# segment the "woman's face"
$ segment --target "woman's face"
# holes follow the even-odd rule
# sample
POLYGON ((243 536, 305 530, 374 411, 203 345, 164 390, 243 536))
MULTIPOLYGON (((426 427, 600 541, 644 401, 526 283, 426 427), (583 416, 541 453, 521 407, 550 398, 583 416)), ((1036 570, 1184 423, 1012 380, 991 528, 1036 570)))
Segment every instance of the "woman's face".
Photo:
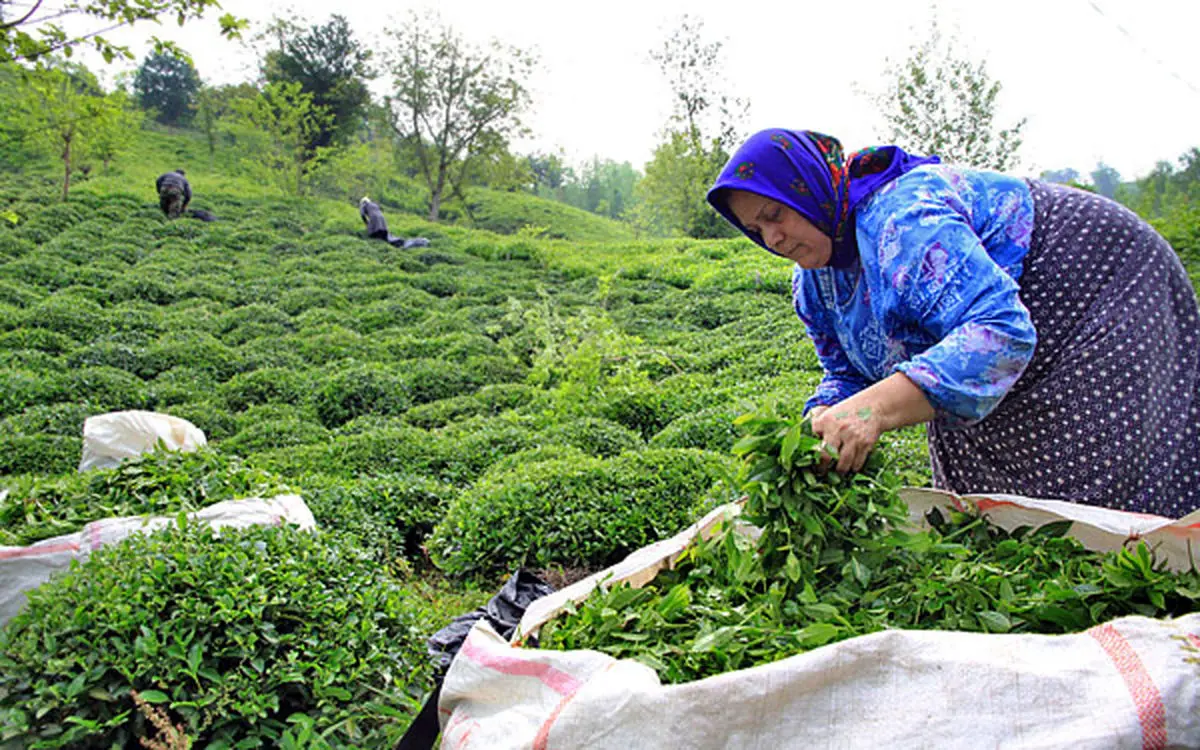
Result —
POLYGON ((805 269, 814 269, 827 266, 832 255, 832 240, 796 211, 783 204, 755 193, 738 190, 732 190, 729 197, 729 208, 738 218, 744 227, 759 234, 767 246, 776 253, 793 261, 805 269))

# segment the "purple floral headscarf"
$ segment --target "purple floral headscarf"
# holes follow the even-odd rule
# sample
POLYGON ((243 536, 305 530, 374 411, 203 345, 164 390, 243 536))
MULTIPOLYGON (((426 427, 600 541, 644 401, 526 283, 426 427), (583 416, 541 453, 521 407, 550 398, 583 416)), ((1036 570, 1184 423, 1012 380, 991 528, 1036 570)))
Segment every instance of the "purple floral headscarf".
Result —
POLYGON ((888 182, 920 165, 939 162, 940 158, 914 156, 895 146, 885 146, 857 151, 844 161, 841 145, 837 139, 814 131, 767 129, 753 135, 736 151, 707 193, 707 200, 726 219, 752 240, 769 251, 760 234, 746 229, 728 207, 728 192, 734 189, 752 192, 779 202, 795 210, 833 240, 832 266, 842 268, 852 265, 858 256, 852 217, 857 206, 888 182))

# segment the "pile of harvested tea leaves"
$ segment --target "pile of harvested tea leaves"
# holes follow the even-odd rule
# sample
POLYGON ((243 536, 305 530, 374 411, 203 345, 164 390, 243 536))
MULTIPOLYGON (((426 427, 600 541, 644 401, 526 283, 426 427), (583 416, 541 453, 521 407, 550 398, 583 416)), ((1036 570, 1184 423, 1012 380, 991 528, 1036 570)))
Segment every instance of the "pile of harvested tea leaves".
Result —
POLYGON ((739 479, 747 500, 741 517, 763 531, 756 541, 727 522, 717 534, 688 548, 673 567, 639 590, 622 585, 601 589, 540 630, 540 647, 558 649, 596 649, 618 658, 634 658, 656 669, 664 682, 679 683, 775 661, 824 644, 885 629, 928 629, 1046 634, 1076 632, 1123 615, 1175 616, 1200 610, 1200 575, 1195 566, 1183 573, 1168 572, 1141 541, 1107 555, 1090 551, 1065 534, 1069 522, 1005 531, 976 516, 931 512, 928 531, 903 530, 909 513, 897 493, 899 482, 877 450, 862 472, 849 476, 822 470, 822 449, 807 420, 791 421, 767 410, 738 418, 744 435, 733 449, 744 461, 739 479))

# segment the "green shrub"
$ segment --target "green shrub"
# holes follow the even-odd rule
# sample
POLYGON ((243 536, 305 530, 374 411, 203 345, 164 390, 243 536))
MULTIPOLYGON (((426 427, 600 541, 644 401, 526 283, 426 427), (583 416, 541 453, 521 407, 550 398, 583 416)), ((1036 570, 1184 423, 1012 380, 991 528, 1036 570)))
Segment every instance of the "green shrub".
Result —
POLYGON ((260 527, 215 530, 193 522, 102 548, 85 563, 31 593, 26 610, 9 622, 0 645, 5 670, 0 671, 0 721, 14 740, 43 747, 135 747, 139 736, 155 735, 132 705, 130 691, 135 689, 181 724, 196 748, 292 747, 281 740, 296 715, 308 715, 315 730, 335 746, 393 746, 430 682, 432 669, 423 647, 422 605, 383 573, 373 558, 336 539, 290 528, 260 527))
MULTIPOLYGON (((33 305, 43 298, 44 294, 40 292, 35 288, 18 280, 0 280, 0 304, 5 304, 17 307, 28 307, 33 305)), ((5 236, 0 232, 0 238, 5 236)))
POLYGON ((179 366, 158 374, 148 385, 150 398, 155 408, 159 410, 176 405, 207 399, 218 386, 217 378, 210 372, 184 366, 179 366))
POLYGON ((10 258, 17 258, 30 253, 35 250, 37 246, 35 242, 26 238, 18 237, 9 232, 0 232, 0 256, 6 256, 10 258))
POLYGON ((236 375, 220 387, 221 395, 232 411, 241 411, 253 405, 271 403, 297 403, 307 397, 312 387, 312 381, 308 373, 290 368, 264 368, 236 375))
POLYGON ((719 453, 728 453, 739 436, 733 425, 733 421, 739 414, 738 410, 729 406, 716 406, 678 417, 651 438, 648 445, 655 448, 694 448, 707 450, 719 453))
MULTIPOLYGON (((193 452, 154 451, 126 461, 116 468, 92 471, 51 479, 24 477, 10 485, 11 493, 0 502, 0 544, 25 545, 47 538, 77 531, 89 522, 109 517, 149 514, 159 515, 197 509, 225 500, 256 496, 272 496, 286 490, 286 486, 268 472, 246 467, 239 458, 220 454, 209 448, 193 452)), ((78 447, 70 468, 78 465, 80 454, 78 447)))
POLYGON ((376 364, 366 364, 353 366, 333 373, 314 394, 314 403, 318 417, 326 427, 336 427, 358 416, 366 414, 400 415, 412 405, 412 399, 408 390, 408 368, 403 369, 386 367, 376 364))
POLYGON ((228 439, 221 441, 220 448, 224 451, 244 456, 272 449, 298 445, 305 445, 323 442, 329 439, 329 431, 318 424, 294 418, 258 421, 245 427, 228 439))
POLYGON ((218 399, 194 400, 184 401, 172 406, 167 410, 169 414, 187 420, 203 432, 208 440, 219 441, 227 439, 239 432, 241 427, 236 416, 218 399))
POLYGON ((78 437, 82 435, 84 421, 95 413, 89 405, 77 403, 57 403, 50 405, 31 406, 19 413, 0 420, 0 435, 45 435, 78 437))
POLYGON ((436 478, 430 467, 437 457, 437 441, 426 431, 411 427, 384 427, 336 437, 327 443, 284 448, 261 452, 251 458, 253 465, 293 478, 312 473, 323 473, 343 477, 388 473, 397 473, 436 478))
POLYGON ((460 286, 457 277, 451 273, 435 271, 413 277, 410 281, 410 285, 435 297, 443 298, 453 296, 459 292, 460 286))
POLYGON ((522 383, 498 383, 484 386, 473 394, 452 397, 414 406, 405 413, 404 420, 410 424, 428 429, 442 426, 465 418, 477 416, 491 416, 532 403, 540 393, 537 389, 522 383))
POLYGON ((245 371, 252 371, 260 369, 288 369, 299 370, 306 369, 308 365, 291 338, 281 339, 262 337, 247 342, 235 350, 245 371))
POLYGON ((601 416, 630 428, 648 439, 660 431, 673 420, 698 408, 698 394, 688 389, 659 384, 633 384, 614 388, 606 394, 604 400, 596 405, 596 411, 601 416))
POLYGON ((71 338, 61 333, 39 328, 23 327, 0 333, 0 349, 7 350, 36 350, 54 355, 60 355, 74 348, 76 344, 71 338))
POLYGON ((611 459, 560 460, 524 466, 479 482, 453 503, 427 543, 435 564, 449 574, 459 575, 507 570, 519 566, 545 567, 556 564, 594 569, 609 565, 638 548, 671 535, 694 520, 696 508, 711 487, 733 463, 730 458, 692 450, 648 450, 641 453, 627 453, 611 459))
POLYGON ((528 374, 528 369, 514 358, 503 355, 474 355, 468 357, 462 366, 467 378, 472 382, 479 385, 486 384, 495 384, 518 383, 524 380, 528 374))
POLYGON ((45 377, 33 372, 19 369, 0 369, 0 416, 7 416, 18 413, 29 406, 52 403, 58 400, 62 390, 57 377, 45 377))
POLYGON ((39 474, 61 474, 74 470, 79 464, 82 448, 82 438, 62 435, 36 434, 32 435, 12 434, 0 434, 0 475, 39 474))
POLYGON ((178 330, 169 332, 147 347, 143 369, 139 374, 144 377, 151 377, 177 366, 185 366, 212 373, 218 380, 226 380, 243 368, 235 351, 206 332, 191 330, 178 330))
POLYGON ((0 279, 14 280, 39 287, 51 292, 71 284, 75 278, 76 267, 60 259, 49 256, 31 256, 22 257, 0 265, 0 279))
POLYGON ((215 332, 222 340, 235 345, 263 336, 283 337, 296 329, 289 315, 272 305, 259 303, 254 303, 231 310, 219 316, 215 322, 215 332))
POLYGON ((145 370, 143 363, 144 353, 143 348, 110 341, 94 343, 74 350, 66 357, 67 367, 74 368, 102 366, 119 369, 131 373, 137 373, 145 370))
POLYGON ((356 329, 364 333, 368 333, 391 327, 399 327, 408 326, 418 322, 425 317, 429 309, 435 306, 436 298, 428 294, 405 285, 395 285, 390 288, 386 298, 371 302, 360 308, 355 310, 356 329))
POLYGON ((25 320, 25 325, 53 331, 79 341, 87 341, 107 333, 110 329, 104 310, 96 302, 75 295, 57 294, 42 300, 29 308, 25 320))
POLYGON ((354 537, 360 547, 385 565, 403 568, 405 563, 418 562, 424 558, 422 544, 458 492, 450 485, 411 475, 389 473, 349 480, 336 477, 317 475, 304 476, 298 480, 301 495, 313 513, 319 528, 343 533, 354 537))
POLYGON ((116 279, 108 289, 108 298, 110 302, 142 301, 154 305, 169 305, 181 297, 175 283, 152 275, 136 272, 129 272, 116 279))
POLYGON ((347 306, 347 302, 343 296, 335 291, 315 286, 307 286, 286 291, 279 298, 278 307, 288 315, 297 316, 306 311, 316 309, 341 309, 347 306))
POLYGON ((421 359, 397 363, 395 369, 404 388, 410 395, 412 403, 419 404, 471 393, 479 387, 483 376, 473 369, 457 363, 434 359, 421 359))
POLYGON ((61 379, 61 400, 89 403, 98 412, 148 408, 151 394, 149 388, 137 377, 123 370, 105 366, 97 366, 68 371, 61 379))
POLYGON ((585 462, 596 457, 570 445, 550 444, 524 450, 502 457, 486 469, 480 478, 481 482, 492 480, 497 477, 519 469, 525 469, 535 464, 551 462, 585 462))
POLYGON ((371 338, 364 336, 356 331, 337 325, 327 325, 316 328, 303 328, 296 334, 280 341, 288 342, 307 363, 318 365, 324 365, 332 361, 348 359, 375 360, 376 342, 371 338))
POLYGON ((542 431, 539 435, 540 440, 551 445, 566 445, 575 447, 592 456, 603 457, 614 456, 626 451, 638 449, 646 446, 641 435, 619 424, 595 417, 582 417, 558 423, 542 431))

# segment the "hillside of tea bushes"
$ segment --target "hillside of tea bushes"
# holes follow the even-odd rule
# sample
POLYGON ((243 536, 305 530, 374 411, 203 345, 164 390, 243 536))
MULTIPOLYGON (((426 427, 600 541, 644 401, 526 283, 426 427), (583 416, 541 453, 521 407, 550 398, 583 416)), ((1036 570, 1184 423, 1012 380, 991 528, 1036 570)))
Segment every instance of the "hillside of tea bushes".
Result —
MULTIPOLYGON (((0 488, 0 544, 27 544, 111 515, 176 512, 247 494, 297 491, 315 513, 319 535, 275 529, 216 535, 191 526, 111 549, 40 590, 0 637, 0 736, 52 747, 110 747, 155 731, 129 698, 133 688, 183 726, 198 747, 284 745, 319 735, 330 746, 380 746, 397 739, 432 682, 423 639, 489 597, 514 568, 594 570, 686 526, 708 507, 730 499, 734 416, 770 400, 795 414, 820 378, 815 352, 789 306, 789 266, 743 241, 637 240, 624 226, 563 206, 507 193, 479 194, 455 223, 430 224, 387 196, 381 198, 393 234, 428 237, 431 246, 405 252, 365 237, 353 202, 279 197, 205 167, 192 140, 149 134, 142 164, 79 184, 64 204, 52 179, 0 172, 0 207, 17 220, 0 226, 0 488), (150 456, 115 470, 78 475, 82 423, 89 414, 144 408, 187 418, 206 433, 210 446, 194 456, 150 456), (153 177, 187 160, 197 207, 213 211, 220 222, 166 221, 157 208, 153 177)), ((923 433, 912 429, 888 440, 909 484, 927 480, 923 433)))

